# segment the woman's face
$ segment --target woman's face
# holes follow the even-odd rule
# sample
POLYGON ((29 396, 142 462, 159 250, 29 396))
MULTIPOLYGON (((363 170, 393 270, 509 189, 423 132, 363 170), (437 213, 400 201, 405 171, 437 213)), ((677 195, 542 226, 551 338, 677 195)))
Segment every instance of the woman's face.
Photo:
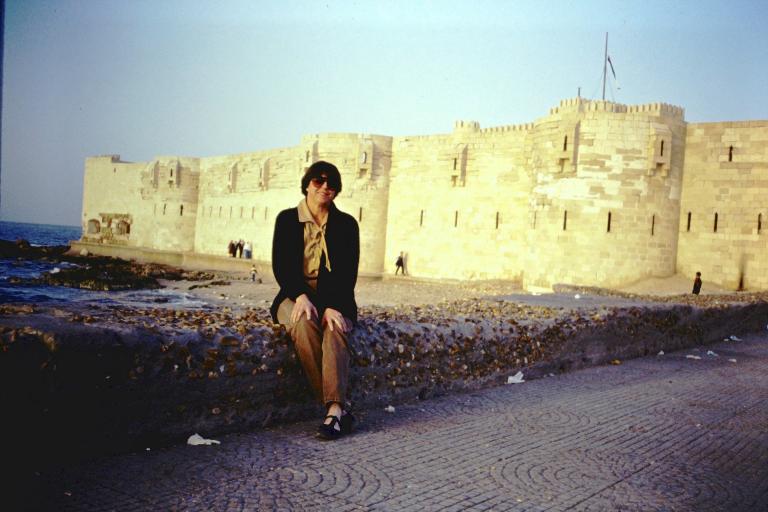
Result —
POLYGON ((307 189, 307 200, 319 205, 329 205, 335 197, 336 193, 335 189, 329 188, 327 176, 323 174, 320 177, 312 179, 307 189))

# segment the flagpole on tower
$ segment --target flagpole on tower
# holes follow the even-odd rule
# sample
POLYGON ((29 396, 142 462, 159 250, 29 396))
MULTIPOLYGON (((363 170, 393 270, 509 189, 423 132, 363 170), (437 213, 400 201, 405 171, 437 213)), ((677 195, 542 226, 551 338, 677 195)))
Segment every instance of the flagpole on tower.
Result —
POLYGON ((605 100, 605 94, 606 78, 608 58, 607 50, 608 40, 608 34, 606 31, 605 39, 605 43, 604 66, 603 74, 602 95, 602 100, 605 100))

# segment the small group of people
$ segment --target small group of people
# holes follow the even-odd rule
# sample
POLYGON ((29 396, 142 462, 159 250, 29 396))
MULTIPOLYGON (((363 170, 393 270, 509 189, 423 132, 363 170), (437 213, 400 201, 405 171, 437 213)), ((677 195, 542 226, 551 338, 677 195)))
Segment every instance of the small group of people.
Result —
POLYGON ((228 253, 230 257, 235 257, 239 258, 252 259, 252 246, 251 241, 245 242, 241 239, 238 241, 230 240, 228 247, 228 253))

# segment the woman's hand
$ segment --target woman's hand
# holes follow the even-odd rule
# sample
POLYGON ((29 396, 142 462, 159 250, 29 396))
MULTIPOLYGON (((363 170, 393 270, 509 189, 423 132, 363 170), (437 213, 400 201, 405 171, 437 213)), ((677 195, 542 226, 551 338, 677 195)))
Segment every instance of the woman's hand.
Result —
POLYGON ((306 294, 298 296, 291 314, 291 322, 295 323, 300 320, 302 315, 306 314, 307 320, 311 320, 313 317, 316 318, 318 314, 316 309, 306 294))
POLYGON ((345 332, 349 329, 342 314, 338 311, 334 309, 330 308, 326 308, 322 321, 322 325, 325 326, 327 325, 332 332, 336 328, 338 328, 340 332, 345 332))

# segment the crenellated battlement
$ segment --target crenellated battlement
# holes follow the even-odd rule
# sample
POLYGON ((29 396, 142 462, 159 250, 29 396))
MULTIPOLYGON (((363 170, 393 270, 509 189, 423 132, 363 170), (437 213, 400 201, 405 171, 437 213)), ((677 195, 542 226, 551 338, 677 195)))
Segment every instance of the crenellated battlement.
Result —
POLYGON ((454 124, 454 132, 461 131, 476 132, 480 130, 480 125, 478 121, 473 121, 457 120, 454 124))
POLYGON ((470 121, 458 120, 454 122, 454 133, 458 132, 467 133, 465 132, 485 134, 497 134, 511 132, 527 131, 534 128, 534 123, 529 123, 497 126, 485 128, 481 128, 479 122, 475 121, 470 121))
POLYGON ((627 113, 647 113, 661 115, 667 115, 682 118, 684 117, 684 108, 665 103, 648 103, 650 104, 633 105, 627 106, 627 113))
POLYGON ((628 105, 602 100, 591 100, 578 97, 562 100, 558 106, 550 108, 550 115, 554 115, 572 112, 598 112, 621 113, 637 113, 653 115, 664 115, 682 118, 684 117, 684 109, 680 107, 665 103, 653 103, 634 105, 628 105))
POLYGON ((532 130, 535 126, 534 123, 523 123, 525 124, 506 125, 491 127, 480 130, 480 133, 489 134, 495 134, 513 132, 520 132, 532 130))
POLYGON ((566 112, 579 111, 584 111, 584 105, 591 101, 580 97, 575 97, 577 98, 572 98, 561 100, 558 106, 550 108, 549 115, 553 115, 566 112))
POLYGON ((441 141, 450 138, 450 134, 433 134, 429 135, 410 135, 395 137, 394 140, 399 143, 404 143, 418 141, 441 141))

